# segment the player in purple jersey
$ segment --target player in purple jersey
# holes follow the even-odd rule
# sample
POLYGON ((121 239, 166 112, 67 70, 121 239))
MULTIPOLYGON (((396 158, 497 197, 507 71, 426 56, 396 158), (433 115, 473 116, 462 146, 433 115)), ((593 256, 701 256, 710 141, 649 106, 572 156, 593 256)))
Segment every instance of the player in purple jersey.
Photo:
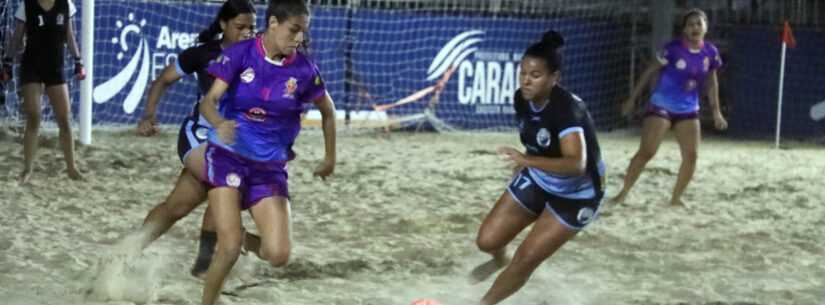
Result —
POLYGON ((322 113, 326 157, 314 173, 323 178, 333 173, 335 161, 335 134, 334 105, 326 90, 317 68, 303 53, 297 51, 309 30, 309 9, 303 0, 270 0, 266 13, 267 29, 254 39, 240 42, 225 50, 208 70, 216 79, 200 105, 200 112, 215 128, 210 131, 207 145, 196 148, 192 153, 201 157, 188 159, 186 166, 214 188, 208 191, 209 205, 216 222, 218 241, 215 256, 206 274, 202 305, 211 305, 216 302, 225 278, 240 254, 244 237, 241 230, 241 211, 249 209, 261 236, 260 243, 249 249, 275 267, 287 264, 291 249, 289 228, 290 214, 286 164, 295 157, 291 147, 301 128, 301 115, 307 103, 313 103, 322 113), (216 110, 219 102, 221 111, 216 110))
POLYGON ((513 102, 521 140, 526 149, 524 153, 510 147, 501 147, 497 150, 517 166, 518 172, 482 223, 476 242, 479 248, 492 256, 491 260, 476 267, 471 274, 473 282, 481 282, 500 269, 505 267, 481 300, 482 305, 497 304, 520 289, 539 265, 551 256, 598 215, 604 191, 604 168, 592 118, 583 102, 559 84, 561 61, 559 49, 565 41, 556 31, 547 31, 540 42, 532 45, 526 50, 522 59, 519 79, 520 85, 513 102), (507 256, 505 247, 523 230, 533 223, 533 228, 518 247, 511 261, 507 256))
POLYGON ((649 160, 653 158, 666 132, 672 128, 680 147, 682 161, 670 201, 673 206, 685 206, 681 198, 695 171, 698 147, 700 140, 700 123, 698 119, 700 90, 706 90, 712 110, 715 127, 720 130, 727 129, 727 123, 719 107, 718 81, 716 71, 722 64, 719 52, 714 45, 704 40, 707 29, 707 16, 702 10, 692 9, 682 17, 682 38, 671 41, 657 54, 657 60, 644 73, 629 97, 622 105, 622 112, 625 116, 632 111, 635 102, 646 85, 654 78, 658 80, 647 107, 643 123, 640 147, 629 164, 622 189, 619 194, 611 200, 616 203, 623 202, 649 160))
MULTIPOLYGON (((229 0, 224 3, 210 27, 201 32, 198 39, 199 45, 186 49, 177 57, 176 62, 168 65, 150 87, 144 114, 138 125, 137 133, 142 136, 152 136, 158 132, 156 125, 156 109, 165 90, 185 75, 195 73, 198 79, 199 89, 199 96, 204 95, 211 85, 213 79, 207 72, 208 65, 220 55, 222 49, 226 48, 238 41, 250 38, 255 26, 255 8, 249 0, 229 0), (222 34, 221 39, 215 39, 218 34, 222 34)), ((151 210, 146 217, 141 232, 145 234, 144 247, 164 233, 178 220, 189 214, 192 210, 206 199, 207 186, 190 173, 185 167, 180 174, 174 188, 165 199, 151 210)), ((196 158, 200 155, 188 154, 193 149, 206 141, 206 134, 210 126, 201 120, 197 111, 184 120, 178 136, 178 152, 182 163, 189 158, 196 158)), ((202 224, 199 251, 191 271, 193 276, 200 276, 206 271, 211 260, 217 239, 214 222, 207 207, 202 224)))
POLYGON ((71 0, 25 0, 20 3, 14 16, 17 21, 15 30, 3 59, 1 81, 12 78, 12 65, 25 36, 25 46, 20 67, 19 81, 23 99, 22 108, 26 116, 26 125, 23 140, 24 169, 19 176, 19 184, 27 184, 32 174, 34 161, 38 147, 38 137, 41 119, 41 99, 45 92, 54 111, 56 123, 59 129, 59 136, 69 179, 82 180, 82 176, 75 165, 74 142, 70 122, 71 112, 69 95, 63 69, 66 43, 74 61, 74 74, 76 79, 81 80, 85 78, 85 73, 76 41, 73 26, 73 17, 77 10, 71 0))

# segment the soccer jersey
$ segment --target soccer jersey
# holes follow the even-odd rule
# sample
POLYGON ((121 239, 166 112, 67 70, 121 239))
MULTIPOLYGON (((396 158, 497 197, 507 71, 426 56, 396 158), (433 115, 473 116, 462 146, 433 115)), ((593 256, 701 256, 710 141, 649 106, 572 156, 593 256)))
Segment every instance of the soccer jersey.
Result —
POLYGON ((55 0, 54 6, 50 10, 45 10, 39 5, 37 0, 24 0, 17 9, 15 13, 15 18, 25 23, 26 35, 26 45, 23 57, 23 65, 40 65, 62 67, 63 65, 66 37, 66 26, 70 19, 76 12, 76 8, 71 0, 55 0))
MULTIPOLYGON (((199 95, 197 100, 200 101, 200 96, 205 96, 211 87, 214 79, 208 72, 207 69, 221 53, 222 49, 220 40, 213 40, 200 45, 188 48, 180 53, 175 63, 176 72, 181 76, 186 75, 195 74, 198 82, 199 95)), ((204 119, 198 117, 199 111, 198 109, 199 103, 198 101, 194 106, 192 113, 193 118, 199 118, 198 123, 208 126, 208 122, 204 119)))
POLYGON ((514 104, 521 142, 525 146, 527 155, 552 158, 562 158, 560 139, 572 133, 581 133, 584 139, 586 147, 586 170, 584 174, 579 176, 569 176, 553 173, 536 168, 528 168, 529 173, 539 186, 547 192, 564 198, 575 199, 589 199, 603 196, 603 185, 602 180, 605 168, 601 158, 600 148, 596 137, 594 123, 586 108, 585 104, 576 96, 558 85, 552 89, 549 100, 542 109, 536 109, 531 102, 523 98, 520 90, 516 92, 514 104))
POLYGON ((300 130, 300 115, 304 108, 304 103, 311 102, 325 94, 325 87, 317 68, 305 55, 298 52, 280 61, 275 61, 266 57, 263 45, 263 35, 256 38, 239 42, 223 51, 221 56, 208 68, 210 74, 230 85, 221 101, 221 112, 224 118, 237 121, 238 125, 235 134, 235 143, 227 144, 220 141, 215 130, 210 131, 208 140, 252 160, 262 161, 291 160, 291 148, 300 130))
POLYGON ((717 49, 713 44, 706 42, 697 50, 690 49, 682 39, 670 41, 657 55, 657 59, 663 66, 658 83, 651 97, 651 103, 670 112, 679 113, 696 112, 699 108, 699 92, 704 86, 708 74, 722 66, 722 61, 717 49))

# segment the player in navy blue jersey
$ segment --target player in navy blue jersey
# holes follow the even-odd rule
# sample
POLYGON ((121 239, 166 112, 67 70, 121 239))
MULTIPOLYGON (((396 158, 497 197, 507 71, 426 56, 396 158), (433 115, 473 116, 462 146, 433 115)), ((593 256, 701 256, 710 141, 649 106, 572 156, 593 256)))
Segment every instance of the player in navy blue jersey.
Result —
POLYGON ((523 153, 511 147, 499 147, 498 152, 517 165, 517 172, 507 188, 483 222, 477 237, 478 248, 492 256, 491 260, 475 268, 471 273, 472 281, 481 282, 501 268, 505 268, 482 299, 481 304, 488 305, 497 304, 520 289, 540 264, 597 217, 604 193, 604 167, 593 121, 582 100, 559 85, 561 58, 558 48, 565 42, 555 30, 545 33, 541 41, 529 46, 521 60, 520 87, 514 98, 514 105, 521 142, 527 150, 523 153), (510 260, 505 246, 530 224, 535 224, 510 260))
POLYGON ((26 116, 26 124, 23 141, 24 168, 19 177, 20 184, 26 184, 32 175, 33 165, 38 147, 38 137, 41 118, 41 98, 45 92, 53 109, 69 178, 76 180, 83 180, 82 174, 76 168, 73 137, 70 124, 71 112, 68 89, 64 75, 65 44, 68 44, 69 50, 74 61, 74 74, 77 80, 85 79, 85 73, 75 38, 72 18, 77 10, 71 0, 24 0, 16 10, 15 17, 17 24, 3 61, 3 79, 10 79, 12 75, 12 64, 25 35, 25 47, 20 65, 19 81, 23 98, 22 108, 26 116))
MULTIPOLYGON (((255 8, 249 0, 229 0, 224 3, 210 27, 201 32, 198 39, 199 45, 184 50, 177 58, 175 62, 167 66, 152 84, 149 90, 146 107, 143 116, 138 125, 137 134, 144 136, 150 136, 157 133, 156 110, 162 96, 166 89, 186 75, 195 74, 197 78, 199 91, 198 99, 208 91, 214 79, 207 71, 207 67, 219 56, 222 50, 241 40, 251 38, 255 25, 255 8)), ((206 199, 207 186, 192 175, 185 167, 180 174, 174 188, 165 200, 152 209, 143 221, 147 244, 161 235, 173 225, 175 221, 189 214, 192 210, 206 199)), ((182 123, 178 135, 177 150, 181 163, 191 157, 201 157, 188 153, 194 148, 205 143, 208 131, 212 127, 200 114, 197 100, 193 99, 194 103, 193 111, 182 123)), ((193 276, 200 276, 208 269, 217 239, 214 222, 208 207, 203 219, 199 250, 191 272, 193 276)))

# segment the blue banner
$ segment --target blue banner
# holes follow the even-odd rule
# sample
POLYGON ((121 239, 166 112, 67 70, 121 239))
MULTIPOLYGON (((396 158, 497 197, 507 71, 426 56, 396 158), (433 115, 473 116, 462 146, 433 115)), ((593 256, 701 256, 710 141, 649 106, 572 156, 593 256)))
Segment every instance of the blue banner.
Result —
MULTIPOLYGON (((318 63, 332 96, 341 109, 349 111, 372 111, 372 105, 390 103, 435 83, 451 67, 455 72, 447 83, 438 105, 433 105, 439 118, 462 129, 512 127, 512 96, 518 85, 519 60, 524 49, 550 28, 560 31, 568 41, 563 53, 562 84, 588 102, 598 122, 615 122, 615 104, 627 85, 625 69, 616 67, 629 62, 626 50, 629 35, 612 23, 571 19, 544 19, 434 14, 393 10, 366 10, 348 11, 343 8, 328 8, 315 6, 312 13, 311 34, 312 58, 318 63)), ((195 44, 197 33, 209 24, 219 8, 217 4, 98 1, 96 9, 95 65, 94 122, 134 123, 142 113, 149 84, 182 50, 195 44)), ((176 123, 191 110, 197 98, 195 80, 186 78, 167 91, 157 113, 162 123, 176 123)), ((421 112, 428 103, 428 96, 420 101, 388 110, 389 116, 402 116, 421 112)), ((259 8, 258 27, 263 26, 263 8, 259 8)))

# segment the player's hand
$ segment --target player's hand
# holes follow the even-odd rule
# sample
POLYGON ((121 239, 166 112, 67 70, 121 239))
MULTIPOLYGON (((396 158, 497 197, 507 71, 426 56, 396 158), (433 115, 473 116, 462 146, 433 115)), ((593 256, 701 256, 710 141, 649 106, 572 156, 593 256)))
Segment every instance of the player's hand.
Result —
POLYGON ((237 126, 237 122, 233 120, 224 120, 216 127, 216 131, 219 138, 223 143, 228 144, 234 144, 235 140, 235 130, 237 126))
POLYGON ((516 166, 521 166, 526 163, 526 159, 523 153, 520 152, 514 148, 506 146, 502 146, 497 148, 497 152, 506 160, 514 162, 516 166))
POLYGON ((334 172, 335 162, 330 160, 325 159, 322 163, 317 166, 313 173, 314 176, 317 176, 324 180, 334 172))
POLYGON ((2 71, 0 71, 0 82, 5 82, 11 80, 13 72, 13 59, 9 57, 3 59, 2 64, 2 71))
POLYGON ((86 76, 86 74, 84 66, 82 62, 80 61, 76 61, 74 65, 74 75, 77 80, 84 80, 86 76))
POLYGON ((718 111, 714 113, 713 117, 715 128, 718 130, 726 130, 728 125, 728 124, 722 113, 718 111))
POLYGON ((144 136, 146 137, 153 136, 159 133, 159 128, 158 128, 156 120, 154 116, 149 117, 142 117, 138 123, 137 132, 138 136, 144 136))
POLYGON ((634 99, 628 98, 621 104, 621 115, 624 117, 629 116, 632 112, 635 106, 634 99))

